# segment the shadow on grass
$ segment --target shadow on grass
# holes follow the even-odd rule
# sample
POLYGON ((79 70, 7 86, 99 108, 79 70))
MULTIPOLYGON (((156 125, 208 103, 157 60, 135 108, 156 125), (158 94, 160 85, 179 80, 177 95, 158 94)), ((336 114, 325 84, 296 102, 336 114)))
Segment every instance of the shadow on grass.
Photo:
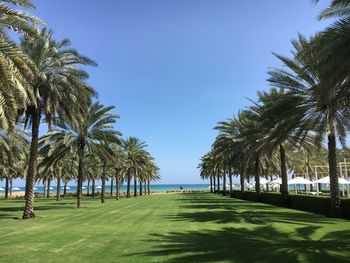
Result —
POLYGON ((238 228, 223 228, 222 230, 190 231, 182 233, 171 233, 164 235, 155 234, 152 239, 146 241, 156 243, 153 251, 138 254, 145 256, 164 256, 166 262, 215 262, 219 261, 236 262, 348 262, 350 246, 349 240, 350 236, 350 231, 345 231, 335 232, 325 235, 321 240, 313 240, 308 237, 319 227, 311 226, 305 227, 294 233, 289 235, 280 232, 271 226, 263 226, 252 229, 238 228))
MULTIPOLYGON (((23 212, 24 208, 24 203, 23 199, 22 202, 17 202, 17 200, 7 200, 5 204, 7 205, 5 206, 0 206, 0 220, 3 219, 19 219, 21 218, 15 216, 16 214, 14 213, 18 213, 23 212), (12 204, 14 205, 12 206, 8 206, 12 204)), ((41 201, 43 200, 38 200, 40 201, 36 203, 35 207, 35 211, 57 210, 66 209, 75 209, 75 203, 74 201, 70 202, 64 201, 66 202, 58 202, 54 200, 50 200, 48 205, 47 200, 41 201), (45 202, 45 204, 44 204, 40 202, 45 202)))
POLYGON ((212 222, 225 224, 228 223, 247 223, 260 225, 264 225, 275 222, 293 224, 298 224, 296 225, 311 223, 334 224, 334 219, 323 216, 296 210, 278 207, 270 205, 236 199, 216 198, 191 198, 185 197, 178 200, 182 203, 182 207, 189 211, 191 211, 173 215, 167 215, 166 218, 170 220, 177 221, 202 222, 212 222))
POLYGON ((204 229, 200 231, 172 232, 165 234, 153 234, 151 238, 145 242, 153 243, 153 250, 138 255, 153 257, 157 255, 162 262, 216 262, 220 261, 233 262, 348 262, 350 247, 350 229, 346 231, 325 232, 323 237, 320 232, 326 224, 335 224, 334 219, 299 211, 277 207, 269 205, 241 200, 225 198, 219 198, 203 195, 201 196, 184 196, 178 199, 184 209, 180 213, 166 216, 166 219, 181 222, 215 223, 223 227, 217 230, 209 229, 204 229), (275 228, 274 223, 283 223, 281 229, 275 228), (313 235, 318 237, 313 239, 313 235))

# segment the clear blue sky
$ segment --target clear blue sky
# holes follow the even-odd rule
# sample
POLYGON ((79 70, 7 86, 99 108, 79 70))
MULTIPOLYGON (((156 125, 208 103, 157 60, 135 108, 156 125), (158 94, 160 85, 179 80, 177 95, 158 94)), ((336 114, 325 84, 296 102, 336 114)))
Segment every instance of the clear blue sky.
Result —
POLYGON ((308 0, 283 1, 279 0, 251 1, 215 0, 66 0, 35 0, 36 9, 35 14, 44 20, 55 33, 57 39, 68 37, 80 52, 94 59, 100 65, 96 68, 89 69, 91 76, 90 83, 99 92, 99 100, 106 105, 116 105, 116 112, 122 116, 116 127, 126 136, 136 136, 147 142, 149 151, 154 155, 161 169, 162 183, 201 183, 197 166, 200 156, 209 150, 216 133, 213 128, 217 122, 231 116, 248 104, 247 98, 255 98, 257 89, 266 89, 266 72, 268 67, 279 66, 279 62, 271 55, 272 51, 287 55, 291 47, 290 41, 300 32, 308 36, 325 27, 328 22, 318 22, 315 17, 328 2, 315 6, 308 0))

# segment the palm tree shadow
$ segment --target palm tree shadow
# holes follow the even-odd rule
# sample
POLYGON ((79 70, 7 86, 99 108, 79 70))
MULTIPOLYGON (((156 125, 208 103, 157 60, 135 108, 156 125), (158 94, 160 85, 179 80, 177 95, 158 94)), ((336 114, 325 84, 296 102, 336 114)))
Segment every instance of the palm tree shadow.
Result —
POLYGON ((299 225, 301 222, 302 224, 311 223, 334 224, 334 220, 324 216, 291 209, 287 209, 265 204, 236 199, 227 199, 200 198, 196 195, 193 199, 188 196, 185 196, 179 200, 182 204, 181 205, 187 212, 180 213, 166 216, 166 219, 174 221, 205 222, 212 222, 224 224, 231 223, 243 223, 241 222, 260 225, 265 225, 274 222, 293 224, 299 225))
POLYGON ((216 198, 202 196, 184 196, 178 200, 183 208, 181 213, 166 215, 164 219, 186 223, 210 223, 222 227, 218 230, 206 229, 200 231, 172 232, 165 234, 153 234, 147 242, 154 243, 153 250, 138 254, 148 257, 159 256, 161 261, 170 262, 215 262, 219 261, 232 262, 341 262, 348 262, 350 246, 350 230, 329 233, 318 239, 312 239, 313 234, 325 225, 334 224, 335 219, 295 210, 280 208, 269 205, 239 200, 216 198), (287 234, 275 228, 273 223, 281 223, 289 229, 296 229, 287 234), (242 223, 249 228, 242 228, 242 223), (239 228, 234 224, 240 224, 239 228))
POLYGON ((350 244, 348 241, 350 237, 350 231, 342 231, 329 234, 318 240, 313 240, 303 234, 308 233, 312 233, 319 228, 313 226, 302 228, 302 230, 291 235, 281 233, 271 226, 265 226, 252 229, 238 228, 225 228, 221 230, 194 231, 190 231, 183 233, 178 233, 172 232, 165 235, 154 234, 151 239, 146 241, 156 243, 153 250, 140 255, 154 257, 154 256, 165 257, 165 262, 215 262, 219 261, 232 262, 321 262, 348 262, 350 244))

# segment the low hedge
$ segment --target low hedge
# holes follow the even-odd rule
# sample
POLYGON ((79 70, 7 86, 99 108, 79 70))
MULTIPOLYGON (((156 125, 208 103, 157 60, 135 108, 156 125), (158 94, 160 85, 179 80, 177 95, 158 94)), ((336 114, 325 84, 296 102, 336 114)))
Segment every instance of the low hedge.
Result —
POLYGON ((280 193, 272 192, 263 192, 261 195, 261 202, 278 206, 287 206, 287 205, 283 200, 280 193))
POLYGON ((244 199, 244 192, 235 190, 233 190, 231 194, 231 198, 244 199))
MULTIPOLYGON (((280 193, 272 192, 262 192, 259 198, 257 196, 255 191, 248 191, 242 192, 235 189, 231 194, 232 198, 242 199, 252 201, 257 201, 273 205, 280 206, 288 207, 294 209, 315 213, 322 214, 328 216, 330 213, 330 198, 323 196, 297 195, 289 195, 285 201, 280 193)), ((345 218, 350 219, 350 199, 341 198, 341 217, 345 218)))
POLYGON ((319 196, 297 195, 290 195, 291 208, 304 211, 321 214, 325 215, 329 215, 330 211, 330 199, 329 197, 319 196))
POLYGON ((250 201, 254 201, 257 202, 258 200, 258 198, 256 192, 252 191, 246 191, 242 192, 237 190, 233 190, 231 194, 231 197, 234 198, 242 199, 250 201))
POLYGON ((345 199, 344 197, 342 200, 341 198, 341 213, 342 217, 350 219, 350 198, 345 199))

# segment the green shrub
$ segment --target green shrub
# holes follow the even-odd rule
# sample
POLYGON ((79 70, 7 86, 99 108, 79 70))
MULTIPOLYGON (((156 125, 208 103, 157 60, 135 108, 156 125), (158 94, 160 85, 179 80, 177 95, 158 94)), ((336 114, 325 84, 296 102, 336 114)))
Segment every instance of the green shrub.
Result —
POLYGON ((304 211, 316 213, 325 215, 329 215, 330 211, 330 197, 318 196, 296 195, 290 195, 291 208, 304 211))
POLYGON ((259 202, 258 197, 255 191, 245 191, 244 193, 244 197, 242 197, 246 200, 253 201, 257 202, 258 200, 259 202))
POLYGON ((280 193, 272 192, 263 192, 261 196, 261 202, 278 206, 286 206, 280 193))
POLYGON ((244 192, 237 190, 233 190, 230 196, 232 197, 230 198, 244 199, 243 196, 244 196, 244 192))
MULTIPOLYGON (((280 193, 272 192, 262 192, 261 196, 259 201, 265 203, 278 206, 287 206, 290 208, 310 212, 314 213, 321 214, 328 216, 330 212, 330 197, 324 196, 295 195, 289 195, 287 202, 284 201, 280 193)), ((247 191, 243 192, 236 190, 231 193, 231 198, 235 198, 258 202, 258 199, 255 191, 247 191)), ((350 219, 350 198, 341 198, 341 217, 348 219, 350 219)))
POLYGON ((344 218, 350 219, 350 198, 345 198, 341 199, 341 216, 344 218))

